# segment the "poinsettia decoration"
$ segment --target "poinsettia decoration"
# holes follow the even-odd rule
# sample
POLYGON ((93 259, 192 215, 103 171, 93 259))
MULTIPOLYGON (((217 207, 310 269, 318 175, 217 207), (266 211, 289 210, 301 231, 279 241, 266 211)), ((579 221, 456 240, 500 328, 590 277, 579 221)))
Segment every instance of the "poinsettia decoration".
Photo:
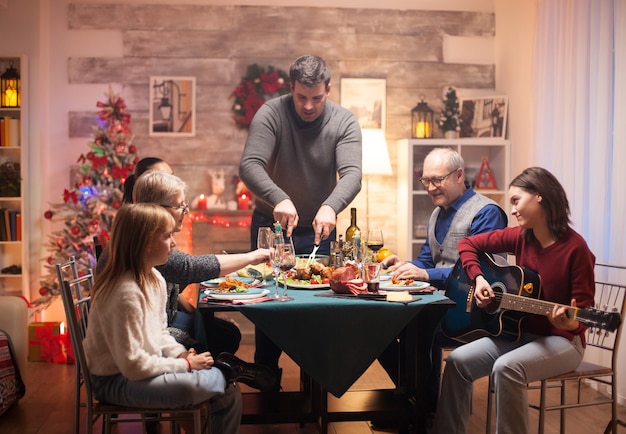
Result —
POLYGON ((289 77, 287 73, 270 65, 265 69, 256 64, 252 64, 247 67, 247 72, 239 84, 231 94, 229 98, 234 98, 232 109, 236 125, 240 128, 247 129, 256 113, 265 102, 275 97, 289 93, 289 77))

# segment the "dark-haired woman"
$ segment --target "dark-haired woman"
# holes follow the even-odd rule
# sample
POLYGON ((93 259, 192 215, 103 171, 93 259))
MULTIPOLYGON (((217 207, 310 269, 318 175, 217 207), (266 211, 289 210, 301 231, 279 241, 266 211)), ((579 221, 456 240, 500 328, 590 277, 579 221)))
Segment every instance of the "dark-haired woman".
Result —
MULTIPOLYGON (((577 367, 583 356, 585 347, 584 332, 586 327, 575 319, 565 316, 567 307, 556 305, 543 315, 528 315, 521 323, 521 338, 516 341, 502 337, 485 337, 462 346, 453 351, 447 359, 433 432, 440 434, 466 433, 469 415, 473 380, 490 375, 494 381, 496 409, 496 432, 528 434, 527 383, 571 371, 577 367)), ((563 187, 549 171, 537 166, 525 170, 510 183, 509 190, 511 212, 520 226, 464 238, 459 244, 460 257, 467 276, 475 282, 474 296, 478 307, 487 308, 495 299, 494 291, 482 274, 480 253, 508 252, 515 255, 518 265, 537 272, 542 279, 542 299, 567 306, 590 307, 594 301, 594 272, 595 258, 583 238, 570 227, 569 204, 563 187)))
POLYGON ((145 157, 136 164, 133 172, 125 181, 123 187, 123 203, 126 204, 133 203, 133 199, 132 196, 136 179, 144 173, 150 170, 160 170, 172 174, 173 171, 167 162, 157 157, 145 157))

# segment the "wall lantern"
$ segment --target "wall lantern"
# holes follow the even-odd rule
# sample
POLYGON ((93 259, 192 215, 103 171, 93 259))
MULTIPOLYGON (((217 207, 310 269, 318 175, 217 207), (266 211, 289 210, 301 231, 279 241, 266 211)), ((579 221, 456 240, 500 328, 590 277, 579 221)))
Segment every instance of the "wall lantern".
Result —
POLYGON ((20 107, 21 103, 20 75, 14 67, 12 61, 9 67, 4 74, 0 75, 0 88, 1 92, 0 97, 0 107, 16 108, 20 107))
POLYGON ((433 120, 434 112, 424 100, 423 94, 421 100, 412 110, 412 137, 420 139, 428 138, 432 138, 433 124, 434 126, 433 120))

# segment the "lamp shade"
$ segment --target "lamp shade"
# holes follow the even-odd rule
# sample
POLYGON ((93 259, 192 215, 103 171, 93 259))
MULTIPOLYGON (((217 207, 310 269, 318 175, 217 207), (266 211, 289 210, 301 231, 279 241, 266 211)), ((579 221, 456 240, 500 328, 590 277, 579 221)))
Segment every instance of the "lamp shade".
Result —
POLYGON ((386 141, 383 129, 362 129, 362 173, 365 175, 379 174, 380 175, 389 175, 393 174, 386 141))

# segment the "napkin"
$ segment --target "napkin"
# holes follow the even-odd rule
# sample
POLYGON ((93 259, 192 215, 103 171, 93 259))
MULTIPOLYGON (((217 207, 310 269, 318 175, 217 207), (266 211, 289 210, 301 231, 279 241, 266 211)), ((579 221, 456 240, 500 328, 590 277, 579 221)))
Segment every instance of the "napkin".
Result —
POLYGON ((272 301, 275 299, 269 296, 265 296, 263 297, 252 299, 234 300, 230 303, 235 305, 252 304, 259 303, 268 301, 272 301))

